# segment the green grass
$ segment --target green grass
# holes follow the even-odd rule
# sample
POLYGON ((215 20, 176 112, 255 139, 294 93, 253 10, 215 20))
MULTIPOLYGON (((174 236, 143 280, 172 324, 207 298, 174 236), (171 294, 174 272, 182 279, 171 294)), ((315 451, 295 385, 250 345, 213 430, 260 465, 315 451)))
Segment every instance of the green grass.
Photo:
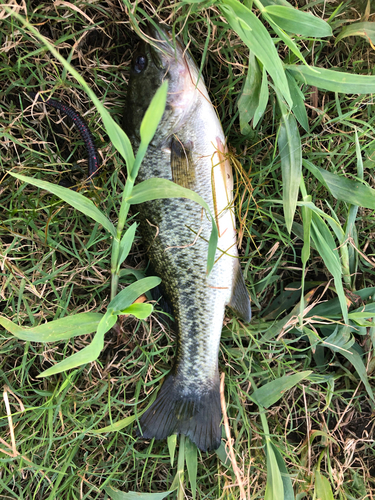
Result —
MULTIPOLYGON (((209 455, 198 452, 197 499, 240 498, 239 476, 249 499, 265 498, 267 481, 273 456, 285 464, 297 499, 328 498, 332 498, 364 499, 374 488, 375 466, 373 426, 374 404, 364 383, 374 386, 375 332, 373 318, 375 220, 372 208, 357 208, 338 198, 309 169, 303 168, 304 185, 297 200, 309 195, 315 206, 334 219, 345 233, 341 244, 327 218, 313 219, 325 242, 332 236, 331 259, 335 248, 347 249, 350 277, 343 287, 351 312, 368 306, 363 318, 349 317, 356 343, 350 355, 350 332, 341 327, 343 320, 336 287, 317 237, 311 240, 310 255, 306 262, 304 314, 300 315, 303 228, 312 208, 297 207, 291 234, 286 229, 283 208, 283 184, 278 147, 280 112, 273 89, 262 121, 241 134, 237 104, 248 66, 248 47, 226 25, 216 5, 204 10, 201 4, 171 6, 167 2, 158 7, 156 15, 181 29, 197 61, 205 60, 204 77, 226 133, 231 154, 243 165, 238 167, 237 204, 241 238, 241 260, 255 315, 251 325, 243 325, 229 310, 223 329, 219 363, 225 375, 225 399, 238 475, 223 448, 209 455), (285 391, 282 398, 270 405, 263 399, 263 414, 253 396, 255 388, 307 370, 314 372, 285 391)), ((80 87, 56 59, 17 20, 7 17, 3 24, 3 50, 0 54, 1 84, 0 225, 0 312, 19 326, 33 326, 79 312, 104 312, 110 301, 111 239, 102 227, 51 194, 8 176, 9 170, 57 183, 67 175, 115 224, 126 176, 125 164, 109 141, 97 111, 80 87), (53 97, 69 103, 86 118, 104 162, 95 185, 82 188, 86 170, 86 155, 77 129, 55 111, 32 105, 23 89, 53 91, 53 97)), ((22 341, 0 329, 0 373, 3 389, 0 410, 0 499, 108 499, 109 484, 120 491, 161 492, 171 489, 177 470, 184 471, 186 498, 193 498, 188 472, 177 450, 172 467, 167 441, 145 442, 135 437, 135 424, 124 425, 149 403, 149 397, 173 362, 175 340, 159 309, 147 322, 126 317, 116 330, 106 335, 104 349, 96 362, 43 379, 36 377, 47 368, 89 345, 93 335, 78 336, 68 341, 46 344, 22 341), (117 422, 117 432, 94 432, 117 422)), ((121 121, 131 56, 137 39, 130 27, 129 12, 122 3, 79 4, 80 12, 66 5, 26 2, 28 20, 56 45, 87 82, 117 122, 121 121)), ((309 133, 299 127, 303 159, 330 172, 374 187, 374 105, 372 96, 336 94, 302 85, 309 124, 309 133)), ((367 38, 351 36, 334 45, 334 38, 295 39, 309 65, 367 75, 372 74, 375 58, 367 38)), ((306 6, 317 16, 329 20, 335 36, 355 21, 374 21, 374 11, 366 14, 362 4, 317 1, 306 6)), ((140 277, 148 262, 139 237, 123 267, 120 288, 140 277)), ((284 63, 297 63, 282 41, 276 46, 284 63)), ((150 4, 140 3, 135 17, 139 21, 152 14, 150 4)))

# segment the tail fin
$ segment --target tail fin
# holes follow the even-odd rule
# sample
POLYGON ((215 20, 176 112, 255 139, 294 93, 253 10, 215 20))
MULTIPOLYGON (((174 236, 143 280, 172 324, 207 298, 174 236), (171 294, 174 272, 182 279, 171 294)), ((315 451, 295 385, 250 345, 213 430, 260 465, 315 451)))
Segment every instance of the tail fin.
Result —
POLYGON ((206 391, 201 389, 187 396, 180 395, 181 386, 176 381, 176 376, 170 372, 161 388, 156 400, 151 406, 140 418, 140 422, 143 438, 163 439, 174 433, 180 433, 185 435, 203 451, 214 450, 220 446, 221 440, 221 414, 219 381, 206 391))

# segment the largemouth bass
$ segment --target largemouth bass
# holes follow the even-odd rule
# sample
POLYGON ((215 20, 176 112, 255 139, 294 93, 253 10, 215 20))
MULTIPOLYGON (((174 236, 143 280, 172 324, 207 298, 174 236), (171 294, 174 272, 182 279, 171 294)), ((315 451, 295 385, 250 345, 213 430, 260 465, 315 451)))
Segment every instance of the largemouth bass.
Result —
POLYGON ((219 239, 215 265, 209 277, 206 272, 208 242, 211 229, 211 221, 198 204, 185 198, 156 200, 139 205, 141 232, 154 271, 162 280, 163 291, 172 307, 177 329, 177 350, 174 365, 164 382, 154 403, 140 418, 143 438, 163 439, 174 433, 185 434, 202 450, 217 449, 221 441, 221 414, 218 361, 219 345, 226 304, 232 307, 243 320, 250 321, 251 311, 249 299, 239 263, 236 242, 235 220, 232 203, 233 176, 226 152, 225 139, 220 122, 209 98, 202 76, 198 78, 198 68, 179 40, 173 41, 168 31, 149 27, 148 32, 154 44, 141 43, 133 59, 123 126, 136 150, 139 145, 139 133, 141 121, 154 94, 165 79, 169 82, 166 109, 140 169, 138 181, 156 177, 168 179, 201 195, 215 216, 219 231, 219 239))

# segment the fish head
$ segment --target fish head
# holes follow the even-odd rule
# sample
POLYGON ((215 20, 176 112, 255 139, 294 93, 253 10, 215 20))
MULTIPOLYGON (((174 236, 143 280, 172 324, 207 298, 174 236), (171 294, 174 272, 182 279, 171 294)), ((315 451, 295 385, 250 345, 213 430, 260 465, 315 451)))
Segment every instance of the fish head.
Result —
POLYGON ((126 132, 136 142, 140 141, 140 126, 145 113, 151 101, 157 90, 166 79, 168 83, 168 93, 165 111, 151 144, 156 147, 162 147, 168 139, 184 125, 202 94, 208 98, 202 75, 198 80, 199 71, 193 59, 178 38, 173 38, 172 33, 166 29, 149 25, 146 31, 151 43, 142 41, 139 46, 133 58, 128 89, 127 102, 123 125, 126 132))

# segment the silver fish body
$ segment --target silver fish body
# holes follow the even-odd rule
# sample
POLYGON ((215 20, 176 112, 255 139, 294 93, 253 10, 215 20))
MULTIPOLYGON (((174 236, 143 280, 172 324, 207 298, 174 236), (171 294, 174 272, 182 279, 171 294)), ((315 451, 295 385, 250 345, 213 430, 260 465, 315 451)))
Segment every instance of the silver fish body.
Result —
POLYGON ((193 60, 177 40, 174 47, 168 31, 150 29, 150 35, 157 40, 153 46, 143 43, 134 57, 129 85, 124 127, 136 149, 139 144, 139 129, 144 113, 157 89, 165 78, 169 81, 167 104, 162 120, 141 166, 138 181, 156 177, 168 179, 195 191, 207 202, 216 218, 219 231, 219 240, 215 264, 210 275, 206 274, 208 242, 211 230, 211 221, 199 204, 185 198, 163 199, 144 203, 139 206, 141 231, 153 269, 162 279, 162 289, 172 307, 177 329, 177 351, 174 366, 164 382, 155 402, 140 418, 143 437, 162 439, 174 433, 186 434, 201 450, 216 449, 221 441, 221 415, 219 386, 218 353, 225 308, 228 304, 246 321, 250 320, 251 312, 249 300, 239 264, 236 243, 235 221, 232 204, 233 181, 231 168, 226 155, 225 140, 221 125, 210 100, 202 77, 198 78, 198 70, 193 60))

